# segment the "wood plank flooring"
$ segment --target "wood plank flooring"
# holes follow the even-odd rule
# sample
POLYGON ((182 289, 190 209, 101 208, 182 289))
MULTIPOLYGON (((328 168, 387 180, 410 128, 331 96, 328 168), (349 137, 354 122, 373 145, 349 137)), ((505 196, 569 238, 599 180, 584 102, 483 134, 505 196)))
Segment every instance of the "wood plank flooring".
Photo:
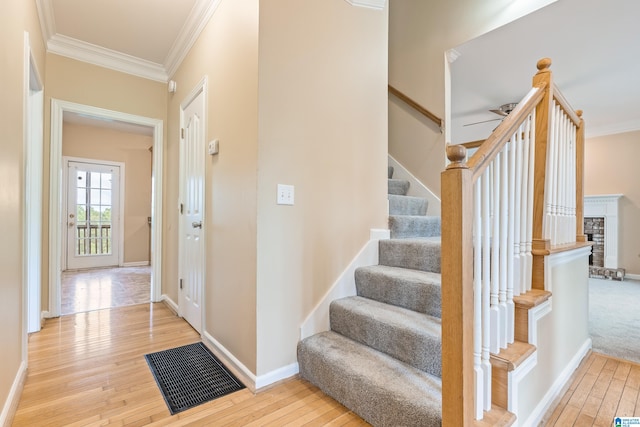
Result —
POLYGON ((12 426, 205 426, 368 426, 363 420, 307 382, 297 377, 277 384, 255 394, 245 389, 175 415, 171 416, 143 356, 148 353, 199 341, 199 336, 186 322, 175 316, 164 304, 145 304, 81 313, 48 320, 42 331, 31 336, 29 342, 29 372, 12 426))
POLYGON ((126 267, 104 268, 70 271, 63 271, 61 277, 61 311, 63 315, 108 308, 148 303, 150 298, 151 267, 146 265, 141 267, 126 267))
POLYGON ((547 426, 562 427, 574 426, 579 427, 594 426, 611 427, 614 417, 640 417, 640 365, 630 362, 613 358, 597 353, 592 352, 583 361, 572 377, 571 383, 555 409, 546 416, 543 425, 547 426))
MULTIPOLYGON (((12 426, 205 426, 367 426, 366 422, 307 382, 297 377, 277 384, 255 394, 246 389, 215 400, 179 414, 171 416, 144 359, 144 354, 199 341, 199 336, 191 327, 162 304, 145 304, 81 313, 48 320, 41 332, 31 335, 29 341, 29 373, 12 426)), ((613 416, 640 416, 640 365, 591 352, 582 362, 557 406, 546 415, 542 425, 558 427, 577 426, 612 426, 613 416)))

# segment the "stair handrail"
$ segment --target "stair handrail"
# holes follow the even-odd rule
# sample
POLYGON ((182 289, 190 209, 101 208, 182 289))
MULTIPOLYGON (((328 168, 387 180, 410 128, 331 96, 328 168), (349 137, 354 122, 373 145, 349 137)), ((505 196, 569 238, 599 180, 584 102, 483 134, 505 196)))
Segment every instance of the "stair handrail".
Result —
MULTIPOLYGON (((441 176, 442 212, 442 403, 442 426, 472 425, 473 421, 482 417, 482 410, 491 410, 491 398, 476 403, 476 380, 489 370, 488 392, 491 396, 491 370, 487 356, 489 344, 483 341, 480 348, 477 322, 474 312, 490 297, 485 282, 478 278, 479 253, 482 249, 483 275, 497 256, 497 246, 511 247, 503 241, 489 240, 487 230, 499 224, 496 212, 507 207, 497 205, 495 196, 505 190, 494 178, 503 170, 509 170, 509 178, 517 176, 518 184, 508 183, 509 190, 518 192, 521 187, 526 194, 509 209, 509 218, 518 218, 522 206, 524 219, 520 226, 527 237, 518 244, 526 249, 518 269, 522 269, 521 281, 528 281, 525 293, 533 287, 544 289, 544 257, 553 250, 548 238, 549 203, 545 192, 556 191, 564 204, 556 206, 562 214, 554 218, 554 230, 565 229, 575 220, 576 235, 567 239, 574 244, 583 240, 582 225, 584 126, 581 111, 574 111, 553 82, 550 70, 551 60, 543 57, 537 64, 538 71, 534 77, 532 88, 486 140, 480 144, 469 159, 464 145, 447 145, 446 153, 450 163, 441 176), (563 168, 558 181, 545 178, 548 164, 563 168), (517 152, 523 162, 506 164, 508 157, 517 152), (515 164, 523 166, 526 177, 520 177, 521 171, 514 175, 515 164), (483 210, 482 225, 475 215, 481 205, 483 210), (556 189, 567 183, 569 190, 562 190, 560 197, 556 189), (548 155, 555 149, 562 150, 559 154, 548 155), (479 194, 494 194, 484 197, 480 203, 479 194), (486 241, 480 242, 480 233, 479 229, 486 241), (558 131, 559 123, 567 128, 558 131), (480 289, 474 296, 474 286, 480 289), (488 217, 496 223, 490 225, 488 217)), ((491 277, 491 301, 498 296, 491 277)), ((500 288, 501 303, 504 290, 500 288)), ((482 317, 482 328, 487 320, 482 317)))
POLYGON ((388 92, 396 97, 430 120, 434 123, 439 127, 441 132, 443 131, 444 121, 436 115, 402 92, 391 85, 388 85, 388 92))

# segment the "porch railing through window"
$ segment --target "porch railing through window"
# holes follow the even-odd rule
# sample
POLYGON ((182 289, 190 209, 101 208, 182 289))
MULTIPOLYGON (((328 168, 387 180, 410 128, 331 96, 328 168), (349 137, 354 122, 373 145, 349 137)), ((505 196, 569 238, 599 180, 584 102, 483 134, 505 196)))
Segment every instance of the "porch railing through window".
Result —
POLYGON ((76 254, 81 256, 84 255, 98 255, 111 254, 112 249, 111 244, 111 224, 77 224, 76 249, 76 254))

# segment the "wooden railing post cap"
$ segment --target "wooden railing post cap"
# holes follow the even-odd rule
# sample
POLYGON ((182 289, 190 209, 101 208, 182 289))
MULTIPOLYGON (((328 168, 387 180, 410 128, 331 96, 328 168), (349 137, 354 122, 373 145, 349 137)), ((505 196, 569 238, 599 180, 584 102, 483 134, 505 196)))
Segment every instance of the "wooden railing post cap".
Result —
POLYGON ((576 115, 581 118, 582 118, 583 112, 583 110, 576 110, 576 115))
POLYGON ((550 67, 552 63, 552 59, 546 57, 541 59, 537 62, 537 65, 538 73, 549 72, 550 67))
POLYGON ((448 159, 451 163, 447 167, 446 169, 468 169, 467 165, 463 162, 466 158, 467 154, 467 148, 460 144, 446 144, 446 154, 448 159))

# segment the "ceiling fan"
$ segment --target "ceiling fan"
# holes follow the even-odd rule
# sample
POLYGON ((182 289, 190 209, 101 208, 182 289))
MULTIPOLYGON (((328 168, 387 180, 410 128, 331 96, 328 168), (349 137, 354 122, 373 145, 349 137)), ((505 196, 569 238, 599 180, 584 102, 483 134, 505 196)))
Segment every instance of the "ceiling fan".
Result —
POLYGON ((484 123, 493 121, 502 120, 512 111, 514 110, 518 103, 508 103, 500 106, 496 109, 490 109, 489 111, 498 115, 502 116, 501 118, 497 118, 466 124, 462 126, 464 127, 484 123))

